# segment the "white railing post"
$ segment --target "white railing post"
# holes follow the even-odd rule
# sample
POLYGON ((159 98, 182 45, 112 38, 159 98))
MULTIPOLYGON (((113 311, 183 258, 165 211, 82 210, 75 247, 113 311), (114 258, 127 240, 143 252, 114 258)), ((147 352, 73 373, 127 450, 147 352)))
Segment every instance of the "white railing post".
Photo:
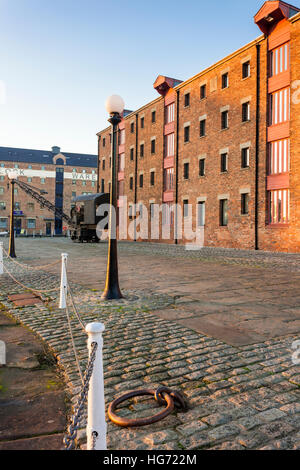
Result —
POLYGON ((88 396, 88 409, 87 426, 86 430, 87 434, 87 450, 107 450, 106 441, 106 431, 105 408, 104 388, 103 367, 102 351, 103 345, 103 341, 102 334, 106 327, 101 323, 94 322, 87 325, 86 327, 86 331, 88 335, 88 342, 89 356, 92 348, 92 343, 96 342, 98 346, 96 353, 92 375, 90 380, 88 396), (96 437, 92 433, 97 433, 96 437))
POLYGON ((67 276, 66 267, 68 254, 64 253, 61 254, 62 259, 61 270, 61 278, 60 293, 59 308, 62 309, 66 308, 67 285, 67 276))
POLYGON ((3 242, 0 242, 0 275, 3 274, 3 242))

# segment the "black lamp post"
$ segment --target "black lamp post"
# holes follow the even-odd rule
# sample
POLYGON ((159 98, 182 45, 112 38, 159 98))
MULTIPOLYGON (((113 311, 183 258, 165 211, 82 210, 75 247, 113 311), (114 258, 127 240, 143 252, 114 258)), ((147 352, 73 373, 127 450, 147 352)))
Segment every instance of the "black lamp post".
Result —
POLYGON ((118 134, 118 125, 121 121, 121 115, 124 109, 124 102, 122 98, 116 95, 112 95, 106 102, 106 108, 110 116, 109 122, 112 124, 112 131, 111 148, 112 152, 111 173, 110 198, 109 231, 108 255, 106 281, 105 288, 101 298, 105 300, 110 300, 123 298, 122 294, 119 287, 118 272, 117 243, 116 217, 117 209, 117 156, 118 134))
POLYGON ((7 173, 11 183, 11 198, 10 219, 10 228, 9 249, 9 256, 12 258, 16 258, 15 249, 14 225, 14 192, 15 180, 17 176, 15 172, 14 172, 7 173))

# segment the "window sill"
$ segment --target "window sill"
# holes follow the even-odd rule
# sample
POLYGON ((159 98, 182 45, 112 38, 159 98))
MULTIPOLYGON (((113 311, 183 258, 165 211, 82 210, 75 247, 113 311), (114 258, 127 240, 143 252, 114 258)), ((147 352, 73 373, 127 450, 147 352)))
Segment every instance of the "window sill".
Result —
POLYGON ((225 175, 229 173, 228 170, 224 170, 226 171, 221 171, 220 173, 221 175, 225 175))
POLYGON ((245 124, 251 122, 251 119, 247 119, 249 120, 242 121, 242 124, 245 124))
POLYGON ((289 223, 278 223, 276 224, 266 224, 266 228, 274 229, 279 228, 279 229, 282 228, 289 228, 289 223))
POLYGON ((250 170, 250 166, 246 166, 248 167, 241 167, 241 170, 250 170))
POLYGON ((229 127, 225 128, 224 128, 219 131, 222 132, 229 130, 229 127))
POLYGON ((206 135, 202 135, 204 136, 199 136, 200 139, 202 139, 208 136, 206 135))
POLYGON ((244 77, 240 80, 244 81, 252 77, 251 76, 251 75, 246 76, 248 77, 244 77))

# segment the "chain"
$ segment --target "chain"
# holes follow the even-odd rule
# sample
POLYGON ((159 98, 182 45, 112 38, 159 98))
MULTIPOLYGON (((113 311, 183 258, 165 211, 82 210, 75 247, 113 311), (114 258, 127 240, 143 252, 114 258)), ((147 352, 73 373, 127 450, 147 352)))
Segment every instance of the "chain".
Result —
POLYGON ((76 363, 81 380, 82 384, 84 384, 84 381, 78 357, 74 339, 73 335, 72 328, 69 311, 67 303, 66 304, 66 311, 68 324, 69 330, 70 335, 73 349, 74 354, 76 363))
POLYGON ((49 289, 45 290, 40 290, 33 288, 29 287, 25 285, 19 281, 8 271, 4 265, 3 264, 3 268, 5 271, 14 281, 15 282, 26 290, 28 290, 37 293, 46 293, 58 291, 60 288, 49 289))
POLYGON ((52 263, 46 265, 38 266, 32 266, 20 263, 13 258, 11 258, 3 246, 3 250, 6 255, 7 255, 6 257, 11 260, 11 261, 17 265, 26 269, 38 270, 42 270, 42 269, 54 266, 60 263, 61 261, 62 260, 58 260, 52 263))
MULTIPOLYGON (((74 411, 73 415, 71 419, 71 423, 68 427, 67 433, 63 440, 66 450, 73 450, 75 447, 75 440, 77 436, 77 432, 82 418, 84 406, 86 401, 89 388, 90 381, 93 371, 97 348, 98 348, 98 343, 94 342, 91 345, 92 349, 84 376, 82 389, 76 405, 74 411)), ((95 444, 97 436, 93 432, 93 447, 95 444)))

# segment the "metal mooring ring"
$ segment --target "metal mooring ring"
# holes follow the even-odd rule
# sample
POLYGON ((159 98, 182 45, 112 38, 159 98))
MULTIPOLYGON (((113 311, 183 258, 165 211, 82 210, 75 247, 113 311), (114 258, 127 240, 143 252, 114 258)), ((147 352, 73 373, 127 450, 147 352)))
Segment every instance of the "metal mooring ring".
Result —
POLYGON ((108 415, 111 421, 120 426, 127 427, 142 426, 152 424, 164 418, 170 414, 174 409, 174 402, 172 397, 168 393, 162 392, 164 395, 164 399, 167 406, 165 409, 155 415, 143 418, 133 419, 124 418, 119 416, 114 412, 119 404, 131 398, 138 396, 151 395, 155 397, 157 392, 156 390, 148 389, 144 389, 140 390, 129 392, 114 400, 109 406, 108 411, 108 415))

